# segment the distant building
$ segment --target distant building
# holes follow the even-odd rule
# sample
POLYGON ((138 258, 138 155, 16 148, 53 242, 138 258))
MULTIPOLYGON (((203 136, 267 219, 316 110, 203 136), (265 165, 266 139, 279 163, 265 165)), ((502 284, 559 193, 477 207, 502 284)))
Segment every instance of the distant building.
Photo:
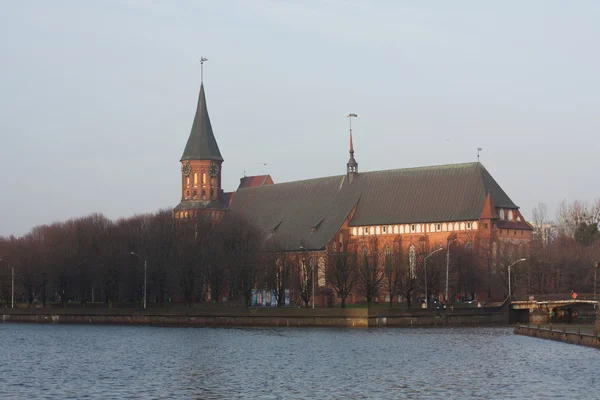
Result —
MULTIPOLYGON (((411 270, 417 270, 425 252, 452 244, 476 255, 480 269, 489 269, 495 265, 499 246, 522 246, 532 239, 532 226, 524 220, 517 206, 480 162, 363 172, 360 172, 354 154, 351 130, 349 156, 345 174, 320 178, 275 184, 269 175, 243 177, 236 192, 225 193, 221 187, 222 157, 214 135, 207 111, 204 87, 201 85, 199 100, 191 132, 181 159, 182 169, 181 203, 173 210, 176 219, 185 219, 199 212, 205 212, 217 217, 228 211, 237 212, 258 226, 270 240, 278 241, 284 250, 296 254, 300 263, 308 250, 318 269, 318 284, 324 289, 327 285, 324 273, 327 253, 352 249, 365 255, 395 252, 402 254, 411 270)), ((501 298, 505 295, 500 291, 491 297, 501 298)), ((297 298, 292 287, 292 303, 297 298)), ((361 298, 354 296, 355 302, 361 298)))
POLYGON ((558 226, 551 222, 540 224, 530 221, 529 223, 533 229, 533 239, 542 239, 543 243, 548 244, 558 236, 558 226))

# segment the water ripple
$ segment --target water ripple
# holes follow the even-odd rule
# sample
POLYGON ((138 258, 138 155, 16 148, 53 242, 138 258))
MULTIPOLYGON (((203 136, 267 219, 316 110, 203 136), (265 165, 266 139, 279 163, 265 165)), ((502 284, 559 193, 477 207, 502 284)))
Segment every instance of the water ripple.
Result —
POLYGON ((5 399, 100 399, 117 398, 140 399, 328 399, 467 398, 545 399, 556 398, 598 398, 599 381, 596 370, 600 362, 600 352, 589 348, 513 335, 510 328, 382 329, 363 330, 282 328, 278 329, 156 328, 152 327, 0 324, 0 398, 5 399))

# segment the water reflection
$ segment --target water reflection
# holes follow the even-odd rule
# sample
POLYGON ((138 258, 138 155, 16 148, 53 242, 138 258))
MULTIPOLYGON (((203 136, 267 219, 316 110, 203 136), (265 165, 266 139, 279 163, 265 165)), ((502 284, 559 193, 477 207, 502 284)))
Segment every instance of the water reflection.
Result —
POLYGON ((361 330, 325 329, 217 329, 2 324, 0 329, 2 360, 0 364, 0 399, 41 398, 196 398, 207 399, 262 398, 266 399, 299 398, 466 398, 556 398, 561 397, 598 398, 597 367, 600 363, 600 352, 593 349, 513 335, 510 328, 384 329, 361 330))

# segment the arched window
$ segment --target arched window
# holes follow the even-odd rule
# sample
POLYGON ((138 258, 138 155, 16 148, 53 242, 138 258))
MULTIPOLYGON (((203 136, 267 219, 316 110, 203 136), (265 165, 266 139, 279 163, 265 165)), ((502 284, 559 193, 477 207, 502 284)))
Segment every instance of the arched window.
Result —
POLYGON ((368 251, 367 247, 364 247, 363 250, 363 254, 365 257, 368 256, 368 251))
POLYGON ((384 266, 387 276, 391 276, 392 262, 392 251, 390 246, 388 245, 385 250, 385 255, 384 266))
POLYGON ((467 242, 465 246, 465 249, 467 253, 471 253, 472 251, 472 246, 471 242, 467 242))
POLYGON ((355 235, 357 235, 357 229, 355 226, 352 230, 352 234, 355 235))
POLYGON ((412 279, 416 278, 416 250, 413 244, 409 248, 409 267, 410 275, 412 279))
POLYGON ((197 185, 198 181, 198 173, 196 172, 194 172, 194 185, 197 185))
POLYGON ((322 287, 326 285, 325 268, 325 261, 324 257, 319 257, 318 264, 318 287, 322 287))

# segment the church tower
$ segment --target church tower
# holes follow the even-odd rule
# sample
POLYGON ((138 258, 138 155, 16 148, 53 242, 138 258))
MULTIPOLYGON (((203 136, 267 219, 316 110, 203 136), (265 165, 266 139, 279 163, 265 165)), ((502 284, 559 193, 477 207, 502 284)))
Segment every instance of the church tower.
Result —
POLYGON ((205 90, 202 82, 201 85, 197 107, 190 134, 181 159, 181 203, 174 209, 176 218, 188 218, 200 211, 225 211, 227 207, 222 200, 221 177, 223 160, 218 145, 214 136, 206 104, 205 90))

